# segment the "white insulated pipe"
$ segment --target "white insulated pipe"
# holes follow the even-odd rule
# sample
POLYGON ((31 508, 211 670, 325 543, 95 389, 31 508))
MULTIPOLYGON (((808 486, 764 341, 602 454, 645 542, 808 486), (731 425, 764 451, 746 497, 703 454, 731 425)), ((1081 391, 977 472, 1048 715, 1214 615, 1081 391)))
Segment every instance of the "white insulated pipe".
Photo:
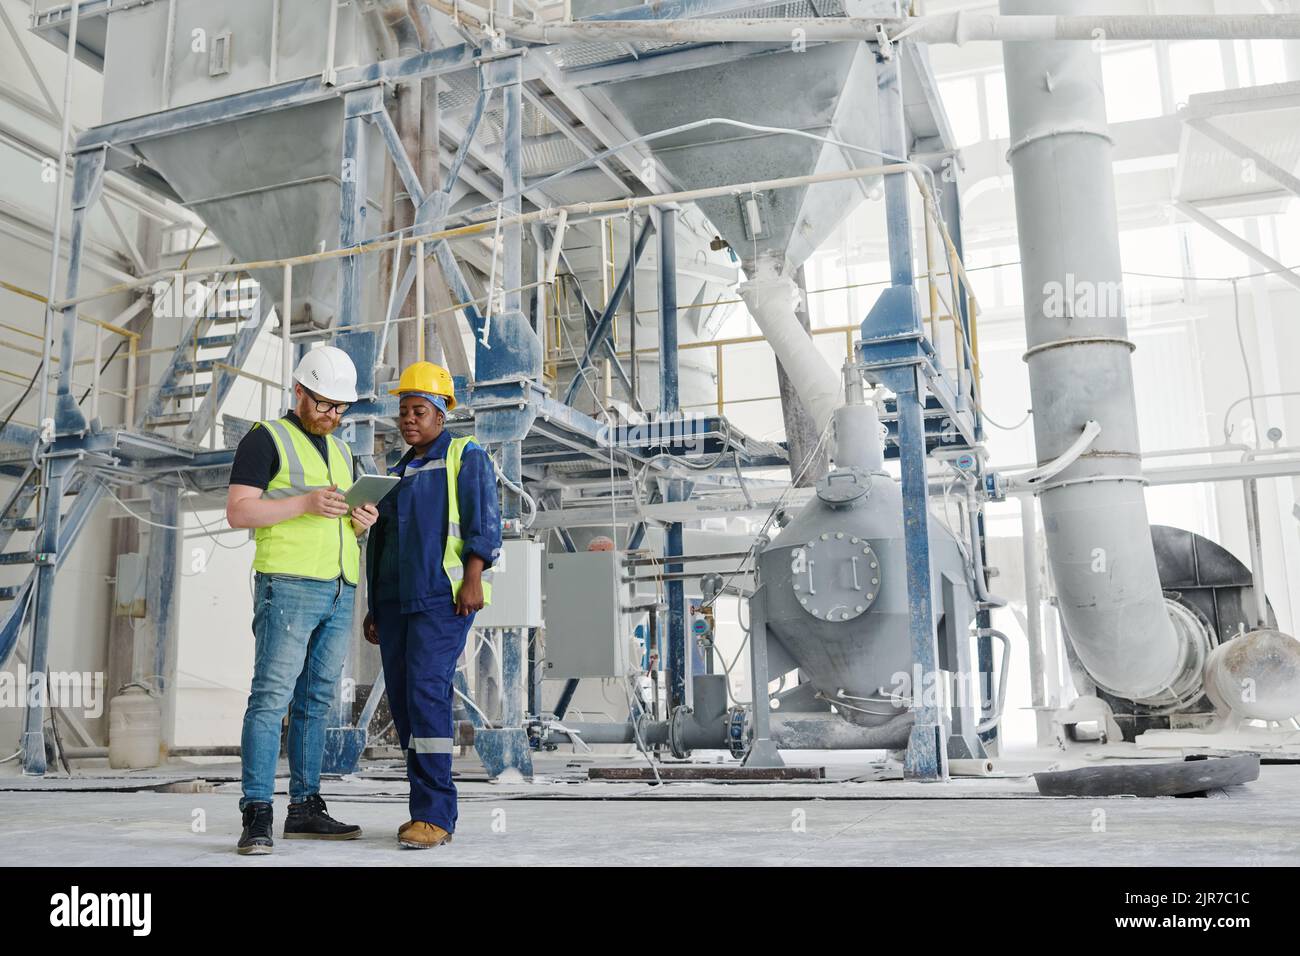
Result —
MULTIPOLYGON (((1091 420, 1101 425, 1094 442, 1069 465, 1041 485, 1040 502, 1061 615, 1080 660, 1097 685, 1121 697, 1150 702, 1170 701, 1175 687, 1188 681, 1189 643, 1197 637, 1170 622, 1158 576, 1145 505, 1135 401, 1123 295, 1113 171, 1099 56, 1086 43, 1008 43, 1004 48, 1012 144, 1009 155, 1014 177, 1036 448, 1039 462, 1053 462, 1072 448, 1091 420)), ((1032 10, 1068 14, 1089 5, 1075 0, 1001 0, 1003 14, 1032 10)))
MULTIPOLYGON (((807 41, 868 41, 908 39, 926 43, 1088 41, 1259 39, 1300 39, 1300 15, 1284 14, 1202 15, 1178 14, 1152 15, 1099 15, 987 14, 959 12, 911 17, 747 18, 701 18, 666 20, 594 20, 547 24, 496 15, 493 28, 512 38, 540 43, 558 43, 596 40, 694 42, 788 42, 795 35, 807 41)), ((490 18, 485 8, 460 0, 454 4, 433 0, 428 5, 482 31, 490 18)))
POLYGON ((790 276, 779 276, 774 260, 764 258, 756 264, 754 278, 739 287, 740 295, 781 364, 809 414, 818 433, 824 432, 833 418, 833 457, 838 468, 858 468, 868 472, 883 472, 884 448, 878 409, 874 403, 865 399, 860 378, 854 378, 849 385, 850 398, 846 403, 844 378, 824 357, 798 319, 801 292, 790 276))
POLYGON ((754 278, 740 285, 739 292, 748 310, 780 361, 811 417, 818 432, 824 432, 837 408, 845 403, 841 376, 820 353, 812 338, 799 322, 796 313, 799 302, 799 289, 790 277, 777 275, 775 264, 765 259, 757 264, 754 278))

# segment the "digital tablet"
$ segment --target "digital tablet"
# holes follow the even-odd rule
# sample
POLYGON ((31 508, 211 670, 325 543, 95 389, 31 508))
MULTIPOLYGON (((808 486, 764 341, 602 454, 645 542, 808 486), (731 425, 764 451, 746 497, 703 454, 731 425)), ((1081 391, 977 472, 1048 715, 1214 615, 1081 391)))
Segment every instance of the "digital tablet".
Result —
POLYGON ((376 504, 390 492, 401 480, 399 476, 379 475, 361 475, 346 492, 345 500, 350 510, 366 504, 376 504))

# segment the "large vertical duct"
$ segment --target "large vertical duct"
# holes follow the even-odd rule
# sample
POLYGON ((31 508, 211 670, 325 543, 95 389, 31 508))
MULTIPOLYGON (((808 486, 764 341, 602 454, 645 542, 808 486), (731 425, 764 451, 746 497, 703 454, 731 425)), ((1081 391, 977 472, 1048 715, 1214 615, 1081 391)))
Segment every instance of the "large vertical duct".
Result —
MULTIPOLYGON (((1146 703, 1171 703, 1198 689, 1205 639, 1190 622, 1168 611, 1157 572, 1145 507, 1135 400, 1122 292, 1116 202, 1100 60, 1089 42, 1006 42, 1004 53, 1012 143, 1009 153, 1014 179, 1036 447, 1039 461, 1053 461, 1075 441, 1089 418, 1102 425, 1096 441, 1073 464, 1045 483, 1040 500, 1061 615, 1081 662, 1097 685, 1113 694, 1146 703)), ((1000 0, 1003 14, 1086 14, 1092 5, 1078 0, 1000 0)))

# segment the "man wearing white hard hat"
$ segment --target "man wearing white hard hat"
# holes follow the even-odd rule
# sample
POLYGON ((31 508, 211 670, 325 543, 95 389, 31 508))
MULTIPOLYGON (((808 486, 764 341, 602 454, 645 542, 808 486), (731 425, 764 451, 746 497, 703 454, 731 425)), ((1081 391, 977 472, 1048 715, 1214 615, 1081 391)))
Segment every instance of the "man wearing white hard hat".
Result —
POLYGON ((240 442, 233 462, 227 504, 227 519, 232 527, 255 529, 254 672, 241 738, 243 831, 237 849, 243 855, 272 852, 273 798, 282 720, 288 709, 289 807, 283 837, 337 840, 358 838, 361 830, 330 818, 319 792, 326 719, 347 653, 359 567, 359 538, 374 523, 378 511, 370 504, 350 511, 344 497, 354 478, 353 456, 345 443, 332 435, 350 403, 357 401, 355 366, 343 350, 325 345, 308 351, 294 371, 294 408, 278 420, 258 422, 240 442))

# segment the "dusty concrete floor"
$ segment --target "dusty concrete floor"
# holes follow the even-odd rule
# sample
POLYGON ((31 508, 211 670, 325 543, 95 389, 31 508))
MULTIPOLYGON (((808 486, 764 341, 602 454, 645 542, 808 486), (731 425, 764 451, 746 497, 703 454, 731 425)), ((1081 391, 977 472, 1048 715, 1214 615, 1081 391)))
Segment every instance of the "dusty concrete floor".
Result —
MULTIPOLYGON (((636 783, 585 782, 583 764, 552 757, 534 784, 483 783, 475 760, 462 765, 460 821, 454 845, 431 851, 401 851, 395 846, 394 829, 406 819, 405 782, 393 764, 371 764, 357 776, 325 780, 323 791, 335 816, 364 827, 363 839, 342 844, 279 840, 270 857, 241 858, 232 849, 239 832, 237 767, 229 764, 188 765, 132 774, 90 769, 73 778, 0 776, 0 837, 9 860, 45 866, 138 865, 336 866, 341 865, 894 865, 927 864, 1186 866, 1297 865, 1300 858, 1300 766, 1264 766, 1259 781, 1197 799, 1048 799, 1037 797, 1031 779, 1014 770, 1004 777, 927 785, 872 779, 868 764, 830 766, 827 781, 774 784, 673 783, 659 789, 636 783), (163 792, 128 788, 180 786, 200 777, 206 792, 163 792)), ((276 798, 277 834, 288 798, 276 798)))

